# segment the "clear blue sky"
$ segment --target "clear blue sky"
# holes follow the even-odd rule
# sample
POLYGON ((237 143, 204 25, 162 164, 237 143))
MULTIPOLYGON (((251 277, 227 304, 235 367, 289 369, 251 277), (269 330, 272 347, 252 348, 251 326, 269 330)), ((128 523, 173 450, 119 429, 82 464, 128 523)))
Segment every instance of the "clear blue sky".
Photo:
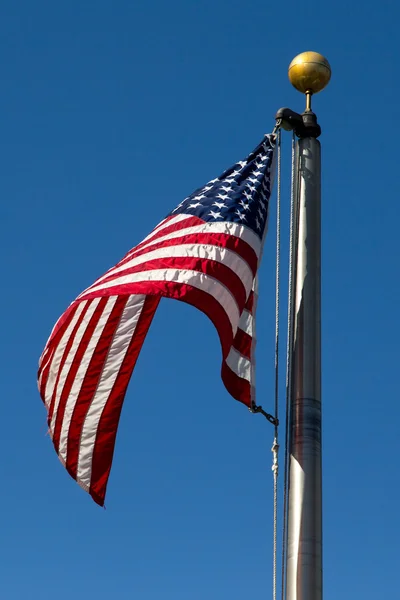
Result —
MULTIPOLYGON (((324 53, 332 63, 333 77, 329 88, 313 101, 323 130, 323 334, 325 600, 396 598, 398 594, 399 536, 399 421, 398 346, 399 250, 398 86, 400 9, 395 2, 284 2, 221 0, 161 0, 69 2, 3 0, 0 8, 1 244, 3 267, 0 403, 2 472, 0 558, 0 597, 5 600, 65 599, 216 600, 270 599, 271 595, 272 472, 271 461, 272 426, 228 397, 219 378, 220 350, 216 334, 208 319, 187 305, 165 300, 161 304, 131 382, 122 415, 105 511, 96 506, 62 468, 46 435, 46 414, 36 388, 37 361, 54 321, 77 294, 113 264, 186 195, 248 153, 273 126, 276 109, 285 105, 301 112, 304 99, 287 82, 287 65, 298 52, 311 49, 324 53)), ((258 401, 273 410, 274 234, 272 226, 262 264, 258 327, 258 401)), ((283 175, 289 176, 290 135, 285 135, 283 175)), ((288 199, 286 195, 283 259, 286 263, 288 199)))

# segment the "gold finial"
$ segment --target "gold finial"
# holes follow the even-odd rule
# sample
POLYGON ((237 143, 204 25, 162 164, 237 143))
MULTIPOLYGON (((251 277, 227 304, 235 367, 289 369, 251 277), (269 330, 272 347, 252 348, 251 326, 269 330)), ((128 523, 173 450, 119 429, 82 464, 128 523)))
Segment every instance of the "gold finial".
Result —
POLYGON ((331 77, 331 68, 327 59, 320 54, 315 52, 308 51, 300 54, 294 58, 290 64, 288 73, 290 81, 295 88, 306 95, 306 112, 311 111, 311 96, 323 90, 329 82, 331 77))

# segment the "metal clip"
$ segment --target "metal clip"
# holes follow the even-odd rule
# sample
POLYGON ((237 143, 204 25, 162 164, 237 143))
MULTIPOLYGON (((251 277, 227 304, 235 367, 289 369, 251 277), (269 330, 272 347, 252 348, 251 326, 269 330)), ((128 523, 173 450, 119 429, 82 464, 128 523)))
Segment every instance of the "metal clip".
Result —
POLYGON ((276 118, 276 123, 272 133, 272 135, 276 136, 282 125, 282 119, 280 118, 276 118))
POLYGON ((262 406, 254 406, 249 410, 254 413, 259 413, 263 415, 269 422, 275 426, 279 426, 279 420, 277 419, 272 415, 263 410, 262 406))

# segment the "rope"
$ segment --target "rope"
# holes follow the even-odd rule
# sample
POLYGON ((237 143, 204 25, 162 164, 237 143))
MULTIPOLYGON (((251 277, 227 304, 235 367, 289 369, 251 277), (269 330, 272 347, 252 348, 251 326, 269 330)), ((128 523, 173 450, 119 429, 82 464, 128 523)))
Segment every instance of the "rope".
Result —
POLYGON ((295 271, 293 263, 294 252, 293 243, 293 236, 294 232, 297 228, 297 222, 295 223, 298 212, 295 208, 295 135, 293 131, 292 144, 291 181, 290 216, 290 235, 289 258, 288 304, 287 343, 286 372, 286 408, 285 431, 285 450, 284 473, 284 496, 283 519, 282 535, 281 594, 281 599, 285 600, 285 585, 286 563, 287 546, 286 542, 287 522, 287 515, 288 509, 287 502, 288 480, 288 459, 289 451, 288 444, 289 436, 291 380, 292 362, 293 326, 293 275, 295 271))
POLYGON ((279 128, 278 135, 278 142, 277 146, 278 154, 277 177, 277 225, 276 252, 276 287, 275 310, 275 403, 274 412, 275 416, 274 433, 274 440, 271 450, 273 454, 273 463, 272 467, 273 475, 273 600, 277 599, 277 528, 278 506, 278 456, 279 446, 278 442, 279 404, 279 331, 280 297, 280 249, 281 227, 281 131, 279 128))

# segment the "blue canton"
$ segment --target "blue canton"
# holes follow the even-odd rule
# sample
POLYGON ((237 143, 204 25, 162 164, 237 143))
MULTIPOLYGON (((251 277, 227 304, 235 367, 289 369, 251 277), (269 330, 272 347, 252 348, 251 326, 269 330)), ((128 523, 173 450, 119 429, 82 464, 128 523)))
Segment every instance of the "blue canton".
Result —
POLYGON ((268 216, 268 206, 271 193, 271 173, 275 144, 275 135, 267 135, 247 159, 239 162, 225 172, 219 177, 210 181, 205 185, 183 200, 169 215, 186 214, 191 214, 198 217, 207 222, 233 222, 242 224, 250 228, 262 239, 268 216))

